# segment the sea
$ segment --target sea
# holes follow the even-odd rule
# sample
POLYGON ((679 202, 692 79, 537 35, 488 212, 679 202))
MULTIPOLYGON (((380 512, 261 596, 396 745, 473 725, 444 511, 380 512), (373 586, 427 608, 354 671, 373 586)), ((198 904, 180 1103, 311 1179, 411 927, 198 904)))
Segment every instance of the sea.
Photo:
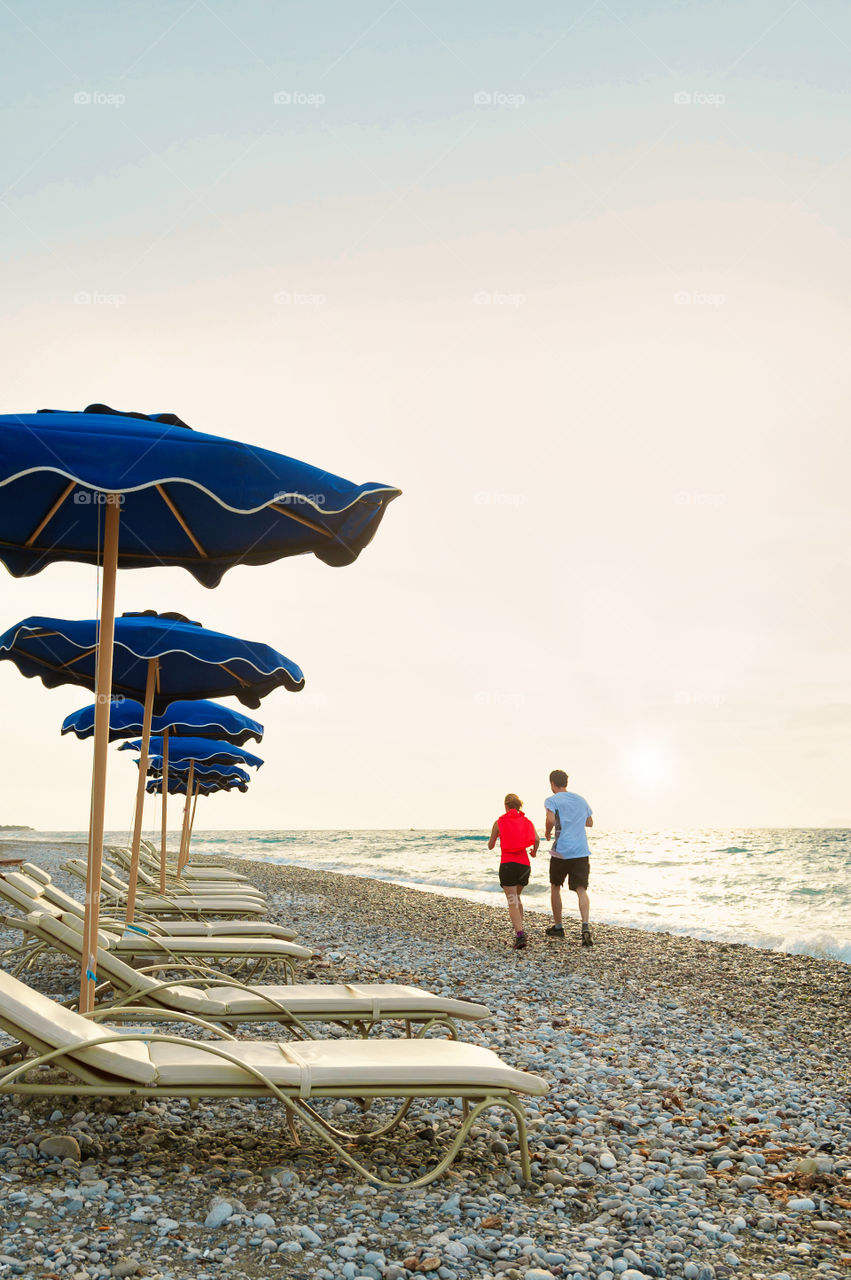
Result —
MULTIPOLYGON (((851 829, 642 830, 609 832, 596 828, 589 834, 592 853, 590 890, 592 921, 751 945, 755 947, 834 958, 851 964, 851 829)), ((200 853, 218 854, 368 877, 448 896, 496 905, 505 902, 497 880, 498 856, 487 849, 487 836, 477 831, 441 830, 215 831, 196 831, 192 847, 200 853)), ((549 911, 548 852, 542 844, 523 898, 531 910, 549 911)), ((568 913, 576 911, 574 895, 564 892, 568 913)), ((127 831, 107 837, 127 844, 127 831)), ((51 833, 54 837, 79 838, 81 833, 51 833)))

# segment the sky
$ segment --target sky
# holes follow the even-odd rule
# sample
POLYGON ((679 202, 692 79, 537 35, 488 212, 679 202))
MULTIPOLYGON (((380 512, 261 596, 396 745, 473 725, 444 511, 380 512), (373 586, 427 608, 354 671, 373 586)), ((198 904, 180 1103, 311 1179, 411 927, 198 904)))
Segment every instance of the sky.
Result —
MULTIPOLYGON (((373 0, 44 3, 3 3, 0 22, 6 64, 0 86, 3 412, 82 408, 93 400, 140 412, 172 411, 193 426, 291 454, 356 481, 392 483, 404 490, 356 565, 333 570, 311 557, 234 570, 211 592, 178 568, 119 573, 118 609, 165 608, 279 648, 305 670, 304 693, 276 692, 262 704, 264 766, 249 794, 207 799, 198 828, 489 828, 510 789, 538 816, 553 768, 565 768, 602 828, 849 826, 849 541, 849 81, 851 9, 835 0, 686 0, 682 2, 373 0)), ((61 718, 88 700, 82 690, 46 690, 1 662, 3 822, 76 830, 87 825, 92 746, 59 737, 61 718)), ((26 581, 2 575, 0 630, 33 613, 93 617, 97 601, 94 569, 59 564, 26 581)), ((111 756, 107 827, 129 827, 136 774, 128 754, 111 756)))

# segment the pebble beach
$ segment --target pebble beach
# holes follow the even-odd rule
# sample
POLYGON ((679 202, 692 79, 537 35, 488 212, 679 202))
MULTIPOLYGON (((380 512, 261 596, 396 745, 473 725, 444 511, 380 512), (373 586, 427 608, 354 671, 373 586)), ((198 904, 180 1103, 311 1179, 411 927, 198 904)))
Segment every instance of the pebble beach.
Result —
MULTIPOLYGON (((291 924, 314 953, 297 980, 404 982, 488 1004, 491 1021, 460 1026, 461 1037, 491 1047, 511 1065, 545 1077, 549 1095, 527 1100, 534 1182, 522 1186, 512 1118, 496 1110, 483 1114, 448 1175, 424 1189, 384 1191, 364 1182, 307 1137, 295 1148, 278 1105, 270 1102, 153 1103, 0 1097, 0 1275, 101 1280, 105 1277, 317 1277, 321 1280, 401 1280, 405 1277, 608 1280, 674 1276, 695 1280, 851 1276, 851 967, 840 962, 624 928, 595 926, 593 948, 580 948, 578 924, 568 917, 565 941, 545 938, 548 916, 527 913, 528 949, 515 953, 505 910, 362 878, 242 860, 231 863, 266 892, 273 919, 291 924)), ((398 1179, 422 1174, 455 1128, 454 1104, 426 1101, 411 1110, 402 1128, 371 1152, 376 1170, 398 1179)), ((74 965, 57 955, 42 958, 26 976, 41 991, 69 999, 78 981, 74 965)), ((67 847, 0 842, 0 858, 23 852, 76 894, 79 887, 59 870, 67 847)), ((355 1127, 363 1121, 356 1104, 337 1104, 355 1127)), ((276 1029, 267 1023, 240 1034, 274 1039, 276 1029)), ((20 936, 3 929, 4 948, 20 936)))

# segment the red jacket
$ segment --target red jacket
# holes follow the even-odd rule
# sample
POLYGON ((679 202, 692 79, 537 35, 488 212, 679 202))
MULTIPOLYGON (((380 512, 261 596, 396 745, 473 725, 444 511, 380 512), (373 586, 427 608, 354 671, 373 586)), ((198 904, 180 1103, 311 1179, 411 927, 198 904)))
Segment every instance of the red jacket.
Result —
POLYGON ((501 862, 515 862, 530 866, 530 860, 526 851, 527 847, 534 845, 536 838, 536 831, 532 822, 519 810, 507 810, 498 820, 501 855, 501 862))

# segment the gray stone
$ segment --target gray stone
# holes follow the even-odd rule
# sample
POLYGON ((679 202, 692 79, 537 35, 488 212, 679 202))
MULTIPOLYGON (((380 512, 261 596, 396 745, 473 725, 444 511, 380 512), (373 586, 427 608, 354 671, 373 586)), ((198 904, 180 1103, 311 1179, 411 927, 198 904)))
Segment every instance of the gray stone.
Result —
POLYGON ((233 1209, 230 1203, 224 1200, 216 1200, 213 1204, 204 1221, 204 1226, 213 1229, 219 1228, 233 1216, 233 1209))
POLYGON ((39 1152, 43 1155, 56 1158, 60 1160, 69 1159, 80 1161, 81 1157, 80 1145, 76 1139, 69 1135, 48 1137, 41 1140, 38 1147, 39 1152))

